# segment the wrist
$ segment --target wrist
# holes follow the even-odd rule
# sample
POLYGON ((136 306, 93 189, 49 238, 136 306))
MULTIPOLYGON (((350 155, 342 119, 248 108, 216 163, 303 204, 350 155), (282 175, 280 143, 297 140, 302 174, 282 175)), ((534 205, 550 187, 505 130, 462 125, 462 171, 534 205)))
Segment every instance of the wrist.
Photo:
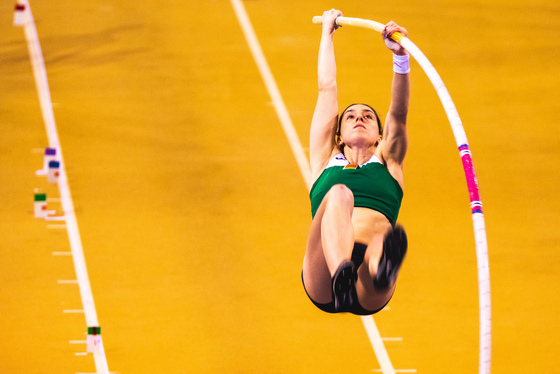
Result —
POLYGON ((410 72, 409 56, 408 54, 402 55, 398 55, 393 53, 393 70, 395 73, 402 74, 406 74, 410 72))

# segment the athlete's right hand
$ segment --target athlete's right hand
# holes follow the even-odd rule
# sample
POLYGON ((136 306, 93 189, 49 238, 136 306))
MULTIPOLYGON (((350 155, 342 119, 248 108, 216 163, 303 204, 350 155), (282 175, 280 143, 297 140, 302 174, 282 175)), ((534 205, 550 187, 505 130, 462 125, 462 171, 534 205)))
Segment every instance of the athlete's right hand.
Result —
POLYGON ((332 9, 327 11, 326 10, 323 14, 322 19, 323 30, 324 32, 328 32, 330 34, 332 33, 341 26, 337 25, 335 21, 337 17, 342 16, 343 16, 342 12, 340 10, 332 9))

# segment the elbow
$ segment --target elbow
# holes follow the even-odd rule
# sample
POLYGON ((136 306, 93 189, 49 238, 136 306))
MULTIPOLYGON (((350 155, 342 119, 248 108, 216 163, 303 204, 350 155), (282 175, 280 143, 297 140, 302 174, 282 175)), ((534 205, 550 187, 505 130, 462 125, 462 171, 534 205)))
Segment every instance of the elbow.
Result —
POLYGON ((388 116, 389 117, 396 123, 400 125, 405 126, 407 122, 408 108, 408 106, 403 106, 396 108, 391 106, 388 116))
POLYGON ((318 86, 319 93, 320 92, 335 92, 337 91, 337 87, 336 80, 328 79, 324 79, 326 80, 319 79, 318 86))
POLYGON ((317 73, 318 83, 318 87, 319 91, 336 91, 337 87, 336 70, 332 69, 328 69, 320 66, 317 73))
POLYGON ((407 115, 408 111, 404 111, 401 113, 396 113, 393 115, 394 121, 398 124, 402 126, 406 126, 407 120, 407 115))

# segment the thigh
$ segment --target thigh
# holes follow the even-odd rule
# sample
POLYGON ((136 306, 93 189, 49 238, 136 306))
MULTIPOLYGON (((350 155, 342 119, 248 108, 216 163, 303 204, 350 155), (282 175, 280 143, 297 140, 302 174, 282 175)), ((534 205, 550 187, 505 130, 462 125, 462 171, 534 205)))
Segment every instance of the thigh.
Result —
POLYGON ((324 304, 328 303, 332 301, 331 276, 325 258, 322 244, 321 227, 321 222, 325 208, 325 202, 324 200, 318 209, 312 222, 309 235, 305 254, 303 262, 303 267, 302 276, 305 289, 308 295, 314 302, 324 304))

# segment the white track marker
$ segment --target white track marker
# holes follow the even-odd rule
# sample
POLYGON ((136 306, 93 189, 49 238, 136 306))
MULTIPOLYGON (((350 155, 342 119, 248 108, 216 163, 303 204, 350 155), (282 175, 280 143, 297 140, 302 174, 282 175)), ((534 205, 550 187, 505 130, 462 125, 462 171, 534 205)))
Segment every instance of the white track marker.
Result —
MULTIPOLYGON (((35 24, 28 0, 18 0, 16 7, 17 25, 23 26, 29 52, 33 72, 39 96, 39 100, 50 148, 57 150, 57 160, 60 162, 58 184, 62 206, 66 219, 66 227, 73 256, 74 266, 78 282, 87 326, 99 326, 98 320, 85 261, 81 239, 65 168, 65 164, 55 122, 46 71, 40 44, 35 24)), ((109 370, 102 342, 100 341, 99 348, 93 355, 97 374, 108 374, 109 370)), ((51 224, 47 226, 53 228, 51 224)))
MULTIPOLYGON (((241 0, 231 0, 232 5, 254 58, 265 84, 275 109, 283 127, 305 182, 308 190, 311 188, 311 173, 309 163, 290 118, 276 83, 268 65, 249 18, 241 0)), ((372 316, 361 317, 376 355, 384 374, 394 374, 395 372, 380 336, 372 316)))
POLYGON ((39 170, 36 171, 36 175, 41 176, 47 176, 48 174, 49 164, 51 161, 55 161, 57 160, 56 149, 54 148, 47 148, 43 150, 44 155, 43 162, 43 168, 39 170))
POLYGON ((403 338, 401 337, 385 337, 381 339, 384 341, 392 341, 399 342, 403 341, 403 338))
POLYGON ((34 195, 34 214, 35 218, 44 218, 48 215, 47 206, 47 198, 46 194, 42 193, 37 193, 37 191, 34 195))
MULTIPOLYGON (((66 220, 65 216, 47 216, 43 218, 47 221, 64 221, 66 220)), ((55 211, 54 211, 55 213, 57 212, 55 211)))
POLYGON ((67 309, 62 311, 64 312, 62 313, 67 314, 79 314, 84 313, 84 310, 82 309, 67 309))

